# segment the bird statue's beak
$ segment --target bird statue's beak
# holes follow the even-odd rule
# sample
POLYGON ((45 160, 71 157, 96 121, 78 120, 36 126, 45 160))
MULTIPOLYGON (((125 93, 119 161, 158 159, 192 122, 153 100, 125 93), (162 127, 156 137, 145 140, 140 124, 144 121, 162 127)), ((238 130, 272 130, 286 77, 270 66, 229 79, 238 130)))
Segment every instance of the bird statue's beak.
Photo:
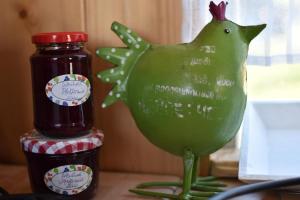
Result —
POLYGON ((260 24, 262 25, 248 26, 241 26, 242 32, 242 33, 244 36, 247 42, 250 43, 252 39, 254 39, 266 26, 266 24, 260 24))

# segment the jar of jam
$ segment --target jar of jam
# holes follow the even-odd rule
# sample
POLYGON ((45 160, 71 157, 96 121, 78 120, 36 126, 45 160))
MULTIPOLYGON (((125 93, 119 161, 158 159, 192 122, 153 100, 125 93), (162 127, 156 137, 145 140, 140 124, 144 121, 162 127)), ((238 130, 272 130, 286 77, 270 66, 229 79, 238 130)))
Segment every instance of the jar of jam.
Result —
POLYGON ((30 58, 31 63, 34 111, 34 124, 36 129, 43 134, 52 137, 74 137, 86 134, 93 126, 92 82, 91 59, 91 55, 84 49, 84 43, 87 42, 87 34, 82 32, 55 32, 51 33, 40 33, 33 36, 32 41, 36 46, 36 51, 30 58))
POLYGON ((76 200, 90 200, 95 194, 98 181, 99 168, 98 164, 99 154, 99 150, 103 140, 103 134, 97 130, 93 130, 89 134, 82 137, 65 139, 55 139, 49 138, 35 131, 32 132, 21 137, 21 141, 22 147, 27 159, 29 176, 32 189, 34 193, 51 193, 68 197, 67 199, 76 200))

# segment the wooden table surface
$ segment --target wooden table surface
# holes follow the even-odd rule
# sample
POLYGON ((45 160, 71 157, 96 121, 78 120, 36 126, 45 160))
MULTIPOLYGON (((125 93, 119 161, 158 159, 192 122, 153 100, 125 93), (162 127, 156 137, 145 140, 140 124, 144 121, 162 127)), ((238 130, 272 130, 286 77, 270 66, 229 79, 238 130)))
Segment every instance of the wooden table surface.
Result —
MULTIPOLYGON (((104 172, 100 172, 100 182, 98 191, 95 200, 101 199, 102 200, 141 200, 146 198, 138 197, 128 192, 128 189, 133 187, 139 183, 147 181, 170 181, 179 180, 179 177, 158 175, 140 174, 120 173, 104 172)), ((30 186, 28 178, 27 171, 25 166, 0 165, 0 186, 6 189, 10 193, 27 193, 31 192, 30 186)), ((236 200, 300 200, 300 195, 294 194, 289 192, 269 191, 270 192, 259 193, 248 195, 243 196, 233 199, 236 200)), ((223 181, 231 187, 242 184, 240 182, 234 179, 224 179, 223 181)))

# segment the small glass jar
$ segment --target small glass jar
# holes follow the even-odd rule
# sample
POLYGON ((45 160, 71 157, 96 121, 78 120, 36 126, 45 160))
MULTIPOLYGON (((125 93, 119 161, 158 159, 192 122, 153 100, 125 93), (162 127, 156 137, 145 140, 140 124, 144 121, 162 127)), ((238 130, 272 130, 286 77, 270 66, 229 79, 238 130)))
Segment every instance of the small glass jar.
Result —
POLYGON ((99 150, 103 141, 103 134, 98 130, 94 130, 87 135, 78 138, 58 139, 49 138, 35 131, 32 132, 21 137, 22 148, 26 156, 28 167, 28 172, 32 189, 36 193, 49 193, 66 196, 71 200, 89 200, 95 195, 98 183, 99 171, 99 150))
POLYGON ((51 33, 43 33, 37 34, 32 37, 32 41, 36 46, 36 51, 30 58, 31 63, 34 112, 34 124, 36 129, 43 134, 52 137, 74 137, 86 134, 93 126, 92 82, 91 55, 84 49, 84 44, 87 40, 87 34, 82 32, 55 32, 51 33))

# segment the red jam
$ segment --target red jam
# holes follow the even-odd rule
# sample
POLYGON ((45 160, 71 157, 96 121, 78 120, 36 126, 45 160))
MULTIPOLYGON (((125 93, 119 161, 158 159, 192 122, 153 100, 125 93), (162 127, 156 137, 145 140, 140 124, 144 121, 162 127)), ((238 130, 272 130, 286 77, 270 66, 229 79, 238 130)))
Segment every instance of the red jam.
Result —
POLYGON ((43 33, 32 36, 32 41, 36 44, 37 50, 31 57, 32 83, 33 90, 34 114, 34 125, 39 132, 50 137, 74 137, 86 134, 92 128, 93 124, 92 85, 91 56, 84 48, 84 44, 87 40, 87 34, 80 32, 60 32, 56 33, 43 33))
POLYGON ((21 139, 22 147, 27 159, 30 181, 33 192, 38 193, 51 193, 68 197, 67 199, 76 200, 89 200, 95 195, 98 182, 99 166, 98 167, 99 151, 103 137, 102 133, 95 131, 83 137, 65 140, 60 140, 48 138, 34 131, 30 135, 24 135, 21 139))

